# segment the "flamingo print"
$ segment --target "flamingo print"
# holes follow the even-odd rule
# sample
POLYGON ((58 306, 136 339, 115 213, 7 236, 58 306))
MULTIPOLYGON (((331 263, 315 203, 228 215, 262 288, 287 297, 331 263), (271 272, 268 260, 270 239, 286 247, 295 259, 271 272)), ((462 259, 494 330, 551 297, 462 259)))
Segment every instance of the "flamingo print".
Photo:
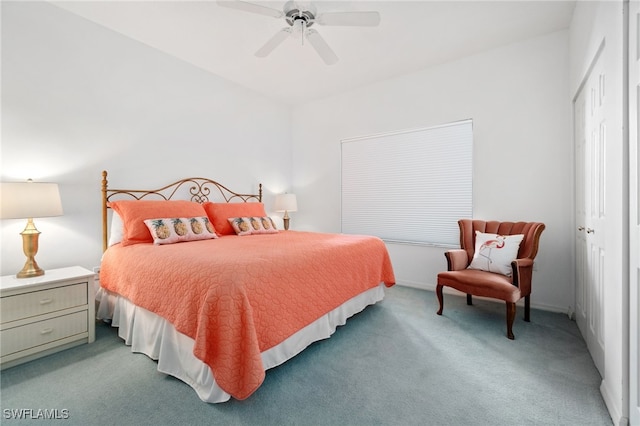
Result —
POLYGON ((487 270, 490 271, 491 269, 490 267, 493 262, 491 258, 491 251, 494 249, 502 249, 505 245, 505 237, 497 235, 496 239, 487 240, 480 246, 478 255, 483 257, 487 259, 487 270))

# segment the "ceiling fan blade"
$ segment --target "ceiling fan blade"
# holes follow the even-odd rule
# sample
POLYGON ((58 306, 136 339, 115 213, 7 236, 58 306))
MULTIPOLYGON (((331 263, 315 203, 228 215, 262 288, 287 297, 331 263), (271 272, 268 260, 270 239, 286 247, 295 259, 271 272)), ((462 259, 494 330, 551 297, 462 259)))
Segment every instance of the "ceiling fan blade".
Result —
POLYGON ((331 65, 338 62, 338 57, 316 30, 311 29, 306 32, 308 42, 314 47, 314 48, 319 55, 327 65, 331 65))
POLYGON ((377 26, 380 22, 380 14, 376 11, 361 11, 359 12, 334 12, 324 13, 318 16, 316 20, 320 25, 343 26, 377 26))
POLYGON ((276 9, 257 4, 244 1, 236 0, 235 1, 229 0, 218 0, 217 3, 221 6, 227 7, 253 13, 269 16, 276 18, 280 18, 284 16, 283 11, 276 9))
POLYGON ((255 56, 260 57, 265 57, 267 56, 286 39, 290 36, 291 32, 291 28, 284 28, 278 32, 261 47, 255 54, 255 56))

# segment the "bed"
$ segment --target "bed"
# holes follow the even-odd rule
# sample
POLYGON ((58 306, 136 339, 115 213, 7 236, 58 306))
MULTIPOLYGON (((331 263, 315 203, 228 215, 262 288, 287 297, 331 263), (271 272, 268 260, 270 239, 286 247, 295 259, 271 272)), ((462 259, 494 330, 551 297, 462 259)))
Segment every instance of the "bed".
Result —
POLYGON ((393 269, 384 243, 378 237, 281 230, 265 212, 260 184, 256 193, 237 193, 208 178, 185 178, 155 190, 109 189, 106 170, 102 175, 103 256, 101 264, 97 314, 99 319, 109 321, 132 351, 142 353, 157 361, 157 371, 177 377, 193 388, 202 401, 214 403, 247 398, 262 385, 267 370, 293 357, 313 342, 327 338, 350 317, 384 298, 384 288, 395 284, 393 269))

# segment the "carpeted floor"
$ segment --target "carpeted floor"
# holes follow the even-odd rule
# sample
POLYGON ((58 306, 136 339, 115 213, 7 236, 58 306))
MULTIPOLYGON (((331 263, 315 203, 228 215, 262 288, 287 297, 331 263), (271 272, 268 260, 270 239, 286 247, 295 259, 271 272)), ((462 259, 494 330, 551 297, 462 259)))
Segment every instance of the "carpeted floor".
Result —
POLYGON ((97 325, 96 343, 81 346, 0 372, 2 424, 129 425, 482 425, 612 425, 599 391, 600 377, 589 355, 575 323, 562 314, 532 310, 530 323, 524 323, 520 309, 514 325, 515 341, 505 338, 504 304, 475 300, 473 306, 467 306, 465 298, 445 294, 444 316, 436 316, 437 304, 435 293, 396 286, 388 290, 385 300, 353 317, 328 340, 315 343, 293 359, 269 371, 263 385, 249 399, 210 405, 200 401, 194 391, 182 382, 156 372, 156 363, 144 355, 132 353, 117 336, 117 331, 102 323, 97 325), (32 409, 35 417, 38 409, 58 410, 60 420, 14 420, 13 413, 21 409, 32 409))

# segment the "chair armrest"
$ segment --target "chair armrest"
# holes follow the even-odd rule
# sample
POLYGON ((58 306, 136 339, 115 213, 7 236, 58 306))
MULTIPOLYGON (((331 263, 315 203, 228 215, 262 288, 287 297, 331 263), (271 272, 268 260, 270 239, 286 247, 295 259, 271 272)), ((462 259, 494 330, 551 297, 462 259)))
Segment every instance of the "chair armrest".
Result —
POLYGON ((447 260, 448 266, 448 271, 463 270, 467 268, 468 264, 468 259, 466 250, 462 249, 453 249, 447 251, 444 253, 447 260))
POLYGON ((520 268, 529 267, 533 266, 534 261, 532 259, 528 258, 520 258, 522 259, 517 259, 513 261, 512 262, 512 267, 516 267, 520 268))
POLYGON ((531 293, 531 284, 534 260, 530 258, 520 258, 522 259, 517 259, 511 262, 512 269, 513 275, 513 285, 518 286, 523 297, 531 293))

